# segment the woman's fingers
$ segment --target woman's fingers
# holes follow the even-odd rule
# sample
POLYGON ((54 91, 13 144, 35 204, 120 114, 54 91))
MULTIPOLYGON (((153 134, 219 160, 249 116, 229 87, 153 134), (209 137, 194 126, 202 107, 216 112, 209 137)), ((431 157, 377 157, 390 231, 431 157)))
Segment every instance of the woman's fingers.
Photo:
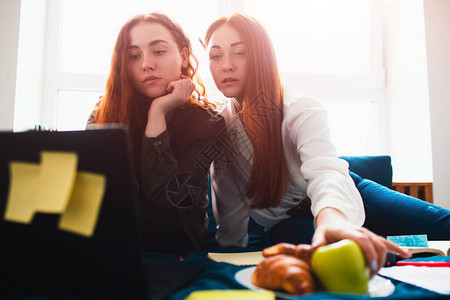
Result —
POLYGON ((328 224, 315 232, 312 245, 314 249, 324 245, 336 242, 343 239, 349 239, 355 241, 360 247, 365 257, 366 263, 370 270, 371 274, 375 274, 380 268, 384 266, 387 254, 388 251, 399 255, 405 258, 410 258, 410 253, 409 252, 388 241, 383 237, 379 236, 365 228, 352 225, 344 222, 345 223, 340 223, 328 224))
POLYGON ((183 103, 187 101, 194 90, 195 86, 191 79, 183 75, 180 75, 185 77, 185 78, 170 82, 167 88, 167 91, 177 98, 177 100, 181 100, 183 103))
POLYGON ((411 256, 412 256, 410 252, 402 248, 391 242, 387 240, 385 240, 386 247, 388 252, 390 252, 400 256, 403 258, 408 259, 406 258, 411 258, 411 256))
POLYGON ((383 267, 386 261, 387 253, 389 252, 397 254, 405 258, 410 258, 411 254, 407 251, 399 247, 393 243, 387 240, 383 237, 377 235, 369 230, 365 229, 367 236, 370 240, 367 240, 373 247, 375 249, 376 255, 372 257, 373 253, 371 249, 366 251, 367 248, 363 250, 364 253, 372 274, 375 274, 382 267, 383 267))
POLYGON ((324 232, 322 231, 320 232, 316 231, 316 234, 315 232, 312 239, 312 243, 311 245, 313 249, 313 251, 322 246, 326 245, 327 243, 327 241, 324 235, 324 232))
POLYGON ((380 268, 384 266, 386 259, 387 252, 387 248, 384 243, 385 239, 370 232, 369 231, 369 236, 376 251, 377 255, 371 262, 370 269, 371 267, 371 273, 373 274, 377 273, 380 268))
POLYGON ((377 272, 379 268, 379 251, 378 247, 374 241, 370 236, 370 232, 363 228, 359 228, 349 233, 348 238, 356 242, 360 247, 365 257, 366 263, 370 270, 371 274, 373 274, 377 272))
POLYGON ((167 89, 168 94, 162 96, 155 99, 152 103, 152 107, 158 107, 164 115, 171 110, 184 104, 188 101, 191 95, 195 88, 195 86, 191 79, 187 78, 184 79, 180 79, 173 81, 168 84, 167 89))

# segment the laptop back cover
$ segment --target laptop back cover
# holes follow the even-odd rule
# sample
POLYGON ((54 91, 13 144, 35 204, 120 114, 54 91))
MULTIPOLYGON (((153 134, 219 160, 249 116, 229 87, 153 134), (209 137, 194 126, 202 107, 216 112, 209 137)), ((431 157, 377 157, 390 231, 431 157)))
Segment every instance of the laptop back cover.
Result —
POLYGON ((121 128, 66 132, 44 132, 0 133, 0 294, 20 296, 25 295, 75 296, 86 298, 143 299, 147 298, 147 292, 141 244, 137 217, 134 179, 129 151, 127 131, 121 128), (38 164, 42 150, 75 152, 78 156, 78 171, 86 171, 106 175, 106 188, 94 233, 90 238, 57 229, 60 214, 35 213, 31 223, 27 224, 7 221, 4 217, 10 182, 9 161, 34 162, 38 164))

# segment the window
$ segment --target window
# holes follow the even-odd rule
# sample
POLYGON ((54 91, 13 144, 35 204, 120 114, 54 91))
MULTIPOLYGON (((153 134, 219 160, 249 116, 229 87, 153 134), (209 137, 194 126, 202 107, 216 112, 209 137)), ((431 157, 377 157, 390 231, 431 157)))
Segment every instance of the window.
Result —
POLYGON ((369 42, 370 36, 370 1, 351 0, 305 1, 291 0, 279 1, 275 10, 272 2, 263 2, 256 0, 244 0, 244 10, 261 21, 270 33, 278 56, 281 70, 287 73, 293 73, 335 76, 363 76, 369 73, 368 54, 371 46, 369 42))
MULTIPOLYGON (((267 0, 212 0, 168 1, 134 0, 124 1, 95 0, 48 0, 46 38, 41 123, 58 130, 72 130, 83 129, 90 112, 102 94, 109 68, 112 50, 119 30, 125 21, 134 14, 155 11, 166 13, 180 24, 190 37, 196 55, 200 60, 200 72, 210 97, 220 97, 209 74, 207 57, 198 41, 198 37, 203 37, 207 27, 218 16, 238 11, 252 15, 264 24, 272 38, 277 54, 284 82, 321 101, 328 111, 332 134, 340 154, 352 155, 363 154, 376 154, 384 151, 384 143, 380 138, 384 127, 384 73, 382 57, 382 43, 381 14, 376 0, 285 0, 276 2, 267 0)), ((24 0, 22 5, 33 2, 24 0)))
POLYGON ((385 151, 386 144, 381 138, 384 126, 384 72, 382 54, 382 31, 381 14, 378 1, 342 0, 308 0, 304 1, 292 0, 278 1, 275 9, 273 2, 253 0, 243 0, 243 10, 260 20, 271 35, 284 81, 290 85, 322 102, 328 112, 331 134, 339 153, 343 155, 374 155, 385 151))
POLYGON ((213 1, 177 1, 176 5, 178 9, 174 10, 174 1, 147 1, 139 0, 127 1, 91 0, 48 0, 48 7, 47 52, 45 66, 45 78, 49 78, 44 85, 43 115, 42 120, 49 128, 54 128, 58 130, 75 130, 84 129, 89 114, 103 92, 109 70, 112 51, 118 33, 122 25, 132 16, 136 14, 151 11, 160 11, 166 13, 179 23, 190 36, 196 54, 202 52, 198 38, 203 34, 204 22, 213 21, 205 18, 192 18, 201 6, 203 13, 207 12, 215 17, 219 15, 218 4, 213 1))

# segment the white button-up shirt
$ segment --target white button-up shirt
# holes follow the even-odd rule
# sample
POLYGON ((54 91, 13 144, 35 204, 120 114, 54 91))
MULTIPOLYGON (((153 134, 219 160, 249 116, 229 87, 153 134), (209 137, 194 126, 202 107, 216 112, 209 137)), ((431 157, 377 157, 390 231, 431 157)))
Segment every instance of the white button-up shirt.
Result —
POLYGON ((250 208, 252 200, 245 196, 244 191, 251 174, 253 148, 240 117, 232 100, 226 102, 221 112, 226 121, 229 139, 225 148, 226 163, 218 166, 216 162, 211 169, 213 208, 216 223, 218 228, 216 238, 221 246, 247 246, 248 242, 247 229, 250 215, 267 230, 280 221, 289 217, 287 212, 308 196, 311 200, 311 212, 315 217, 320 210, 326 207, 331 207, 340 211, 353 223, 359 225, 363 224, 365 216, 362 199, 349 174, 348 163, 339 158, 330 137, 326 111, 319 103, 308 98, 296 95, 293 90, 284 88, 283 119, 281 130, 284 152, 287 169, 287 191, 278 207, 263 209, 254 209, 250 208))

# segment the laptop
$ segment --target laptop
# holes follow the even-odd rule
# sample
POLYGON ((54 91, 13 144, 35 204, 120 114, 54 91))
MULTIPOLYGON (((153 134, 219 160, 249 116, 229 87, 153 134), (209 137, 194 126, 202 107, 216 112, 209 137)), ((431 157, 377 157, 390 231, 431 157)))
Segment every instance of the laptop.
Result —
POLYGON ((16 133, 8 132, 0 132, 0 295, 20 296, 31 295, 43 295, 53 297, 65 296, 95 299, 163 299, 170 288, 187 282, 201 272, 201 267, 187 269, 189 277, 176 279, 180 273, 163 266, 150 266, 145 263, 138 218, 136 191, 130 152, 128 132, 122 128, 105 128, 82 131, 61 132, 33 131, 16 133), (4 217, 10 182, 9 161, 18 161, 39 163, 42 150, 76 152, 78 156, 78 170, 106 175, 106 188, 101 205, 97 222, 93 235, 87 237, 58 229, 59 214, 35 213, 32 222, 28 224, 7 221, 4 217))

